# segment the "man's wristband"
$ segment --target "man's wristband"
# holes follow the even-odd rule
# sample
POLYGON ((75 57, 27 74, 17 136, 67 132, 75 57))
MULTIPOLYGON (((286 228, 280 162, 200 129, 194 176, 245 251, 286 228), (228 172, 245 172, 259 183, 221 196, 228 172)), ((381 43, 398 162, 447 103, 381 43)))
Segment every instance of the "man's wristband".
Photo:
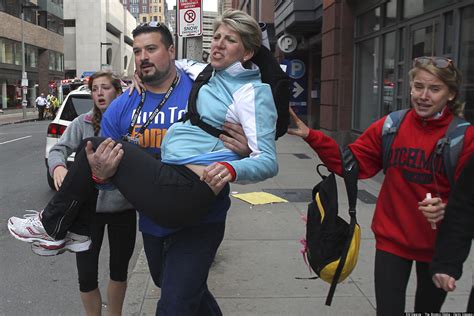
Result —
POLYGON ((104 184, 108 182, 108 179, 104 179, 98 178, 93 172, 91 176, 93 180, 96 184, 104 184))

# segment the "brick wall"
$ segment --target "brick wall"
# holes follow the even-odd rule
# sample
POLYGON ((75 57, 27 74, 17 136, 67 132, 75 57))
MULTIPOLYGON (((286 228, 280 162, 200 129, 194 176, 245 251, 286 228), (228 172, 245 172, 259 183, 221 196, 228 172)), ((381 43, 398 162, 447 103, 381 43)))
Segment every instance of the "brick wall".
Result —
POLYGON ((322 43, 321 70, 321 84, 320 127, 328 132, 337 140, 339 144, 346 144, 350 139, 352 111, 352 99, 353 73, 352 69, 353 57, 353 36, 354 18, 351 9, 345 0, 323 0, 323 7, 322 43))

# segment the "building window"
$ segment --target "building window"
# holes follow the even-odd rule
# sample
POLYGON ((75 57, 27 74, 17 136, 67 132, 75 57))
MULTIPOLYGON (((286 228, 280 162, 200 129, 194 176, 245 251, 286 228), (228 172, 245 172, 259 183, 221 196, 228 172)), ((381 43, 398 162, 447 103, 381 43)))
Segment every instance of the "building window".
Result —
POLYGON ((411 59, 422 56, 434 56, 437 52, 436 47, 437 29, 437 25, 435 20, 433 20, 432 24, 412 31, 412 54, 411 59))
POLYGON ((30 67, 35 68, 37 67, 38 51, 39 50, 35 47, 30 45, 26 45, 25 48, 26 52, 25 53, 25 62, 26 66, 30 67))
POLYGON ((108 48, 106 52, 106 61, 107 65, 111 65, 112 61, 112 48, 108 48))
POLYGON ((14 48, 13 41, 4 38, 0 38, 0 63, 13 64, 14 57, 14 48))
POLYGON ((147 6, 142 6, 142 13, 147 13, 147 6))
POLYGON ((372 32, 380 30, 380 7, 378 7, 360 16, 357 21, 357 35, 360 36, 372 33, 372 32))
POLYGON ((153 16, 153 21, 158 21, 157 16, 153 16))
POLYGON ((454 32, 455 32, 454 28, 454 24, 453 11, 449 12, 445 15, 445 24, 444 53, 445 55, 449 55, 453 54, 454 50, 454 40, 455 36, 453 36, 454 32))
POLYGON ((397 0, 391 0, 387 2, 385 8, 385 21, 384 25, 390 25, 394 24, 397 20, 397 0))
POLYGON ((454 3, 457 1, 455 0, 403 0, 403 18, 408 19, 434 10, 454 3))
POLYGON ((458 66, 463 71, 463 84, 460 91, 460 99, 466 103, 465 116, 470 122, 474 122, 474 32, 472 31, 474 28, 474 6, 469 6, 462 10, 460 43, 459 62, 458 66))
POLYGON ((383 98, 382 96, 383 101, 382 116, 390 113, 397 110, 397 106, 395 100, 395 93, 394 93, 396 81, 395 73, 396 55, 396 36, 395 32, 391 32, 384 35, 384 47, 383 70, 383 98))
POLYGON ((379 118, 378 86, 379 84, 378 75, 379 71, 378 62, 380 58, 379 49, 379 38, 375 38, 358 43, 357 47, 357 57, 355 75, 355 79, 356 85, 355 90, 354 129, 358 131, 363 131, 372 123, 379 118))
POLYGON ((54 71, 58 71, 62 72, 64 69, 63 62, 64 64, 64 59, 63 54, 59 53, 60 52, 49 51, 49 65, 48 69, 54 71))
POLYGON ((17 1, 5 0, 0 0, 0 9, 8 14, 15 16, 19 18, 20 18, 21 10, 21 8, 17 1))
POLYGON ((75 27, 75 19, 66 19, 68 20, 64 20, 64 27, 75 27))
POLYGON ((145 17, 142 17, 142 22, 145 23, 147 22, 147 17, 143 16, 145 17))
POLYGON ((22 46, 20 42, 14 42, 14 47, 15 53, 14 64, 17 65, 21 65, 22 63, 22 46))

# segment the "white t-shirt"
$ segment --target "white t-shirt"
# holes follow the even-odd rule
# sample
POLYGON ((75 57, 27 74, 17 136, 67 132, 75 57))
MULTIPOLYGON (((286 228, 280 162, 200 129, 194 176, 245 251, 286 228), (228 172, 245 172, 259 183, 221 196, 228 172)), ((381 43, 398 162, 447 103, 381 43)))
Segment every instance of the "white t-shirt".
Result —
POLYGON ((37 97, 35 101, 37 106, 45 106, 47 105, 47 101, 46 98, 40 96, 38 97, 37 97))

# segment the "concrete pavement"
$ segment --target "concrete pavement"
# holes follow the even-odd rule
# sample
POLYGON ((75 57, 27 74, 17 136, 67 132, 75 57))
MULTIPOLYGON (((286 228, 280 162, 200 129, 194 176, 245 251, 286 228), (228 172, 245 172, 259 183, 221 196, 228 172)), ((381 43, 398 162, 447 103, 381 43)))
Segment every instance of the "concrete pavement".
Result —
MULTIPOLYGON (((256 206, 252 206, 236 198, 232 198, 232 206, 228 215, 225 238, 219 250, 209 276, 209 285, 211 292, 215 295, 224 315, 375 315, 375 299, 373 275, 375 241, 370 228, 370 224, 375 205, 371 204, 377 195, 380 188, 380 179, 359 181, 358 220, 362 228, 362 240, 358 264, 350 278, 339 284, 331 307, 324 306, 329 285, 320 280, 301 280, 297 277, 311 277, 300 253, 301 246, 299 240, 305 235, 305 227, 301 217, 306 214, 307 201, 311 188, 319 179, 314 167, 320 162, 311 148, 301 139, 287 135, 277 141, 277 147, 280 170, 277 177, 257 184, 247 185, 232 185, 231 191, 241 193, 268 190, 275 190, 280 196, 295 202, 256 206)), ((154 315, 160 292, 151 279, 149 274, 145 255, 142 249, 140 256, 130 276, 124 311, 124 315, 154 315)), ((456 291, 448 295, 442 311, 457 312, 465 311, 472 282, 471 257, 466 264, 462 279, 458 281, 456 291)), ((347 200, 342 178, 338 178, 340 211, 346 218, 347 200)), ((414 278, 412 273, 407 296, 407 311, 413 310, 414 302, 414 278)))
POLYGON ((24 119, 23 114, 23 109, 3 109, 0 113, 0 126, 4 125, 20 123, 26 121, 30 121, 34 120, 38 118, 38 113, 36 109, 34 108, 27 108, 25 113, 26 115, 24 119))

